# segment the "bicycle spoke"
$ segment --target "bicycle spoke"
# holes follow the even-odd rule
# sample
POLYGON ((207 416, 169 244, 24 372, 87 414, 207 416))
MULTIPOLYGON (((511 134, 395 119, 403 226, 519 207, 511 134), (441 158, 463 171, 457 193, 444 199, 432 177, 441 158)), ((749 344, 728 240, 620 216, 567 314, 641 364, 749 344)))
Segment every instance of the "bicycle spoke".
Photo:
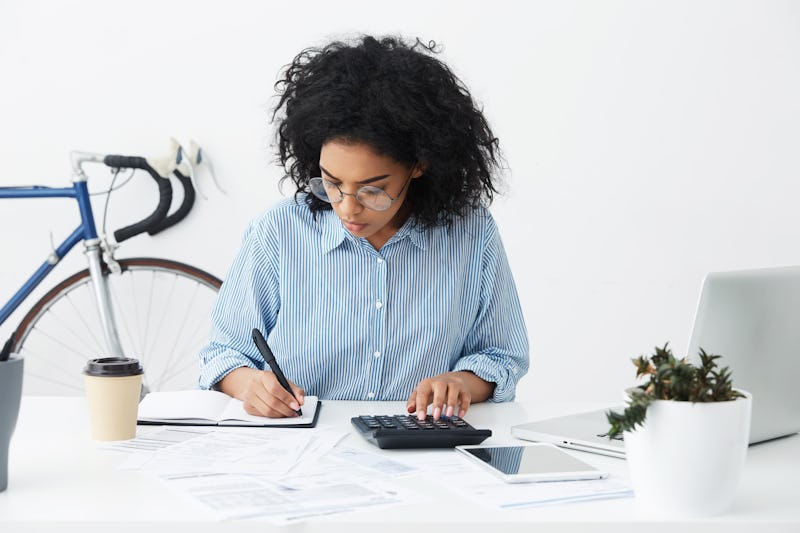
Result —
MULTIPOLYGON (((140 342, 140 336, 141 328, 140 324, 136 294, 135 283, 127 271, 114 277, 113 287, 114 286, 112 299, 116 302, 117 311, 114 318, 119 317, 117 320, 122 321, 124 326, 127 338, 130 342, 130 351, 126 350, 127 355, 138 358, 142 352, 142 347, 140 342), (128 297, 123 296, 124 293, 130 293, 128 297), (126 301, 128 305, 121 303, 126 301)), ((109 286, 113 285, 110 281, 109 286)))
POLYGON ((63 318, 57 313, 51 310, 46 316, 53 319, 52 322, 58 325, 59 331, 58 337, 64 345, 68 345, 66 338, 67 333, 73 341, 80 344, 71 355, 80 354, 81 358, 84 360, 92 354, 103 353, 102 348, 98 349, 88 344, 89 339, 85 339, 76 333, 74 329, 67 327, 67 320, 63 318))
MULTIPOLYGON (((102 347, 106 345, 105 341, 100 341, 94 332, 88 321, 84 318, 83 314, 73 300, 72 295, 66 293, 65 298, 70 304, 74 312, 74 316, 78 318, 84 326, 85 330, 91 337, 94 342, 95 346, 99 353, 104 351, 102 347)), ((92 349, 91 345, 86 348, 92 349)), ((95 319, 95 324, 98 322, 95 319)), ((96 314, 95 318, 98 318, 96 314)), ((66 323, 65 321, 60 323, 66 323)))
POLYGON ((199 284, 196 284, 192 292, 192 296, 182 312, 183 319, 180 326, 174 336, 175 340, 167 356, 165 363, 165 373, 170 371, 171 367, 174 365, 175 355, 184 353, 176 350, 177 345, 180 340, 186 324, 189 319, 191 310, 194 306, 194 302, 196 297, 199 284))
POLYGON ((78 351, 61 340, 51 335, 46 332, 35 329, 38 333, 69 352, 76 355, 84 362, 91 358, 84 353, 78 351))
POLYGON ((137 351, 140 355, 143 353, 144 345, 142 338, 141 316, 139 312, 138 300, 137 296, 138 292, 136 288, 136 282, 134 277, 128 273, 128 279, 130 279, 131 296, 131 300, 133 303, 133 312, 136 328, 138 335, 137 339, 139 343, 137 351))
MULTIPOLYGON (((142 345, 143 350, 142 355, 143 359, 147 359, 149 355, 148 346, 148 339, 150 322, 150 318, 152 315, 153 296, 156 283, 156 272, 152 270, 151 275, 150 289, 148 297, 146 314, 144 315, 145 325, 143 336, 142 345)), ((143 362, 149 363, 149 360, 143 362)))
MULTIPOLYGON (((47 366, 50 373, 54 370, 58 370, 58 374, 62 376, 68 376, 76 374, 78 375, 83 365, 87 359, 86 358, 82 359, 80 366, 76 368, 67 368, 63 366, 61 359, 49 357, 51 358, 42 357, 44 354, 35 351, 27 347, 25 347, 24 351, 26 359, 29 357, 33 357, 38 361, 47 361, 47 366)), ((48 335, 42 334, 46 337, 48 335)))
MULTIPOLYGON (((173 348, 176 353, 189 354, 194 356, 193 361, 195 363, 199 363, 199 358, 198 356, 200 348, 208 339, 201 337, 200 332, 205 326, 206 330, 210 324, 210 319, 209 315, 205 315, 204 320, 198 320, 196 321, 194 330, 186 337, 181 349, 173 348)), ((169 366, 168 371, 173 370, 169 366)))
MULTIPOLYGON (((128 315, 122 308, 116 287, 117 284, 111 282, 111 276, 109 276, 107 285, 110 299, 111 300, 115 323, 117 325, 118 333, 119 335, 119 327, 121 322, 124 329, 127 339, 133 339, 133 335, 129 324, 128 315)), ((119 339, 121 344, 123 344, 123 350, 125 354, 130 356, 135 354, 126 350, 121 338, 119 339)))
POLYGON ((45 375, 39 374, 32 372, 28 372, 28 377, 32 377, 55 384, 56 384, 74 391, 78 391, 82 390, 81 386, 76 385, 67 383, 45 375))
POLYGON ((194 331, 192 333, 181 350, 176 350, 175 353, 186 354, 193 357, 191 359, 187 358, 184 366, 176 370, 173 369, 174 363, 167 368, 159 384, 162 386, 185 371, 193 365, 197 365, 199 374, 199 359, 198 354, 200 348, 206 339, 199 339, 199 334, 204 325, 202 321, 197 321, 194 331), (193 338, 197 344, 191 345, 193 338))
MULTIPOLYGON (((148 353, 153 353, 156 349, 163 325, 167 320, 167 316, 171 309, 169 305, 163 305, 160 319, 157 322, 157 328, 151 346, 147 349, 148 353)), ((171 302, 178 282, 178 276, 174 273, 169 293, 166 299, 166 302, 171 302)))

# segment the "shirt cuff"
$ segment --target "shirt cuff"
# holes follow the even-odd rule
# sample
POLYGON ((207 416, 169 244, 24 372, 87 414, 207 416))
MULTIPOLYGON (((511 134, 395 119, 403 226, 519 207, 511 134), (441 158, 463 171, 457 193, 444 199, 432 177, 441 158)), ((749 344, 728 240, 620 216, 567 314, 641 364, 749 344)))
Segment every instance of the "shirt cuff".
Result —
POLYGON ((492 396, 486 401, 495 402, 501 402, 512 401, 515 397, 516 384, 518 379, 514 373, 510 369, 491 361, 486 355, 478 354, 461 357, 456 363, 451 371, 469 371, 485 381, 496 384, 492 396))

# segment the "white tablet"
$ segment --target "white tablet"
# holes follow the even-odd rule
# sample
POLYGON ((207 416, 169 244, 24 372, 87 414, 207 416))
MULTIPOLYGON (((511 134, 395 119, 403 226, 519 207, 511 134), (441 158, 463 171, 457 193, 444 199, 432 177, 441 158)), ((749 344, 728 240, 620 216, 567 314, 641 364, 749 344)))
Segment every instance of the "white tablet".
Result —
POLYGON ((581 460, 576 458, 567 452, 549 443, 537 443, 526 445, 489 446, 473 445, 456 446, 457 450, 502 478, 504 481, 512 483, 525 482, 595 479, 607 477, 608 474, 581 460))

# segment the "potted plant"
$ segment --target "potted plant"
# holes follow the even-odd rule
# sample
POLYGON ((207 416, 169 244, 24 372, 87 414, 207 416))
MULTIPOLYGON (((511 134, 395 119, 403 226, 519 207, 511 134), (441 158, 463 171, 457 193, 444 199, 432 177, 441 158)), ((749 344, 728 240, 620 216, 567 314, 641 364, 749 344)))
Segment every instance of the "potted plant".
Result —
POLYGON ((675 359, 667 344, 649 357, 633 358, 637 378, 646 378, 645 383, 626 391, 627 405, 622 413, 609 411, 607 417, 610 424, 609 439, 623 434, 631 479, 637 502, 646 510, 675 517, 694 517, 718 514, 727 509, 732 502, 745 459, 748 446, 752 398, 748 392, 733 389, 731 373, 727 367, 720 368, 716 365, 720 355, 709 355, 701 347, 699 367, 685 359, 675 359))

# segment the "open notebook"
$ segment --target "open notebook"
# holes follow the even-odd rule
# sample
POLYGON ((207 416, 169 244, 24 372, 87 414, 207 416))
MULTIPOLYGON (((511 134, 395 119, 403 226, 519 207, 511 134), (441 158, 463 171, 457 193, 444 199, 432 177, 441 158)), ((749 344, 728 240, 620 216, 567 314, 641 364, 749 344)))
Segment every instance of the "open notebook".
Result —
POLYGON ((243 402, 219 391, 203 390, 152 392, 146 395, 138 406, 138 423, 146 425, 204 425, 309 428, 314 427, 317 422, 321 403, 316 396, 306 396, 302 410, 303 416, 288 418, 272 418, 250 415, 243 409, 243 402))

